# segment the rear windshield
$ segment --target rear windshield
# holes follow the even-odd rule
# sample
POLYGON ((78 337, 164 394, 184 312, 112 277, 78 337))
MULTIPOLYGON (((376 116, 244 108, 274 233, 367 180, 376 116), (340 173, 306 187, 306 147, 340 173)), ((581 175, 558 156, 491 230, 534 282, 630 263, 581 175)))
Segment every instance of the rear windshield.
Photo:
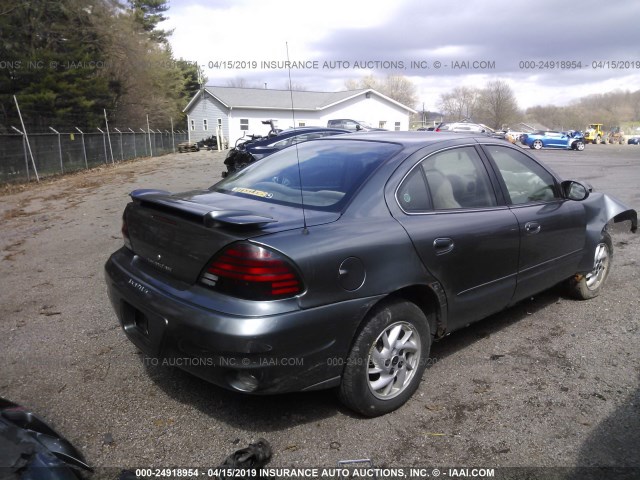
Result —
POLYGON ((297 206, 303 204, 307 208, 332 211, 340 211, 358 189, 374 170, 401 149, 399 145, 390 143, 352 140, 347 141, 323 140, 306 142, 294 147, 289 147, 263 159, 238 172, 229 176, 210 188, 214 191, 251 198, 260 198, 268 202, 297 206))

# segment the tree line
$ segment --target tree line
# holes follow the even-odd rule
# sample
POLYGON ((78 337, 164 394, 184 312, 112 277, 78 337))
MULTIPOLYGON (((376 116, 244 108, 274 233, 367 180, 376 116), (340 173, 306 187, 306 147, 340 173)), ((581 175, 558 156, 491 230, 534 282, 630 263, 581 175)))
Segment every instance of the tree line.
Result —
POLYGON ((13 132, 11 126, 19 126, 18 114, 13 96, 17 97, 25 125, 29 131, 48 131, 48 127, 72 130, 76 127, 92 131, 105 125, 105 109, 110 127, 146 127, 146 115, 152 120, 151 128, 163 129, 182 122, 182 109, 203 83, 202 71, 195 63, 174 57, 167 39, 171 32, 158 28, 168 8, 167 0, 128 0, 125 4, 115 0, 29 0, 0 6, 0 132, 13 132))
POLYGON ((565 130, 584 130, 589 123, 601 123, 610 128, 640 121, 640 92, 618 91, 586 96, 576 100, 565 106, 539 105, 523 110, 519 108, 515 94, 506 82, 498 79, 487 83, 484 88, 461 86, 441 95, 438 105, 445 121, 458 121, 466 119, 485 124, 495 129, 501 129, 519 122, 523 122, 540 124, 552 129, 565 130))

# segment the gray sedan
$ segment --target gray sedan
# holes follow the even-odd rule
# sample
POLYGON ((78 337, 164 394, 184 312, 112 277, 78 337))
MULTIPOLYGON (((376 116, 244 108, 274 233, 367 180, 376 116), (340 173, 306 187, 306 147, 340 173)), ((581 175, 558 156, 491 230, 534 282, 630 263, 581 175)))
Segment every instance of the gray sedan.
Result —
POLYGON ((633 232, 637 227, 637 213, 608 195, 597 193, 579 181, 563 181, 534 157, 509 143, 484 136, 414 132, 366 132, 314 140, 281 151, 230 176, 207 189, 175 194, 160 190, 134 190, 123 216, 124 246, 112 255, 105 266, 109 296, 124 331, 132 342, 148 356, 176 366, 226 388, 256 394, 336 388, 343 403, 365 416, 379 416, 402 406, 417 389, 428 362, 431 342, 563 281, 572 296, 584 300, 600 294, 611 267, 612 243, 605 225, 610 221, 630 221, 633 232))

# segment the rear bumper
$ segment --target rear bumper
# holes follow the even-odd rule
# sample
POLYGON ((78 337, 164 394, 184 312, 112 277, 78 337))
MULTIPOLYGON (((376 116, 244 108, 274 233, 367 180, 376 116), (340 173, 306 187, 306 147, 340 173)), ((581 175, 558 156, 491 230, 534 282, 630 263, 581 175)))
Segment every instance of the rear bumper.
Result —
POLYGON ((197 286, 187 286, 178 297, 172 284, 162 289, 161 275, 152 279, 142 271, 136 270, 136 257, 124 248, 112 254, 104 267, 109 298, 127 337, 155 364, 176 366, 222 387, 238 390, 237 379, 240 374, 250 374, 255 380, 257 387, 251 393, 266 394, 326 388, 338 385, 353 337, 361 320, 376 298, 357 299, 330 305, 301 310, 296 302, 286 301, 281 308, 273 308, 274 302, 251 302, 255 308, 253 312, 248 311, 246 303, 241 308, 243 314, 225 313, 215 307, 215 294, 197 286))

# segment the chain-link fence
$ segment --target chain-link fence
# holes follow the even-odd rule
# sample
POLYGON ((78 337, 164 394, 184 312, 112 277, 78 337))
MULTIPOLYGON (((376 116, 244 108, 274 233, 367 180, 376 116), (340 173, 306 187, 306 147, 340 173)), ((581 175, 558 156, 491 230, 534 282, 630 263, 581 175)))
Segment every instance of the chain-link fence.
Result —
POLYGON ((40 178, 52 175, 65 173, 140 157, 156 156, 177 151, 178 143, 187 141, 187 133, 169 132, 142 132, 122 131, 98 133, 84 133, 78 131, 63 133, 46 133, 28 134, 28 140, 23 134, 0 134, 0 183, 19 182, 29 181, 36 178, 36 171, 40 178))

